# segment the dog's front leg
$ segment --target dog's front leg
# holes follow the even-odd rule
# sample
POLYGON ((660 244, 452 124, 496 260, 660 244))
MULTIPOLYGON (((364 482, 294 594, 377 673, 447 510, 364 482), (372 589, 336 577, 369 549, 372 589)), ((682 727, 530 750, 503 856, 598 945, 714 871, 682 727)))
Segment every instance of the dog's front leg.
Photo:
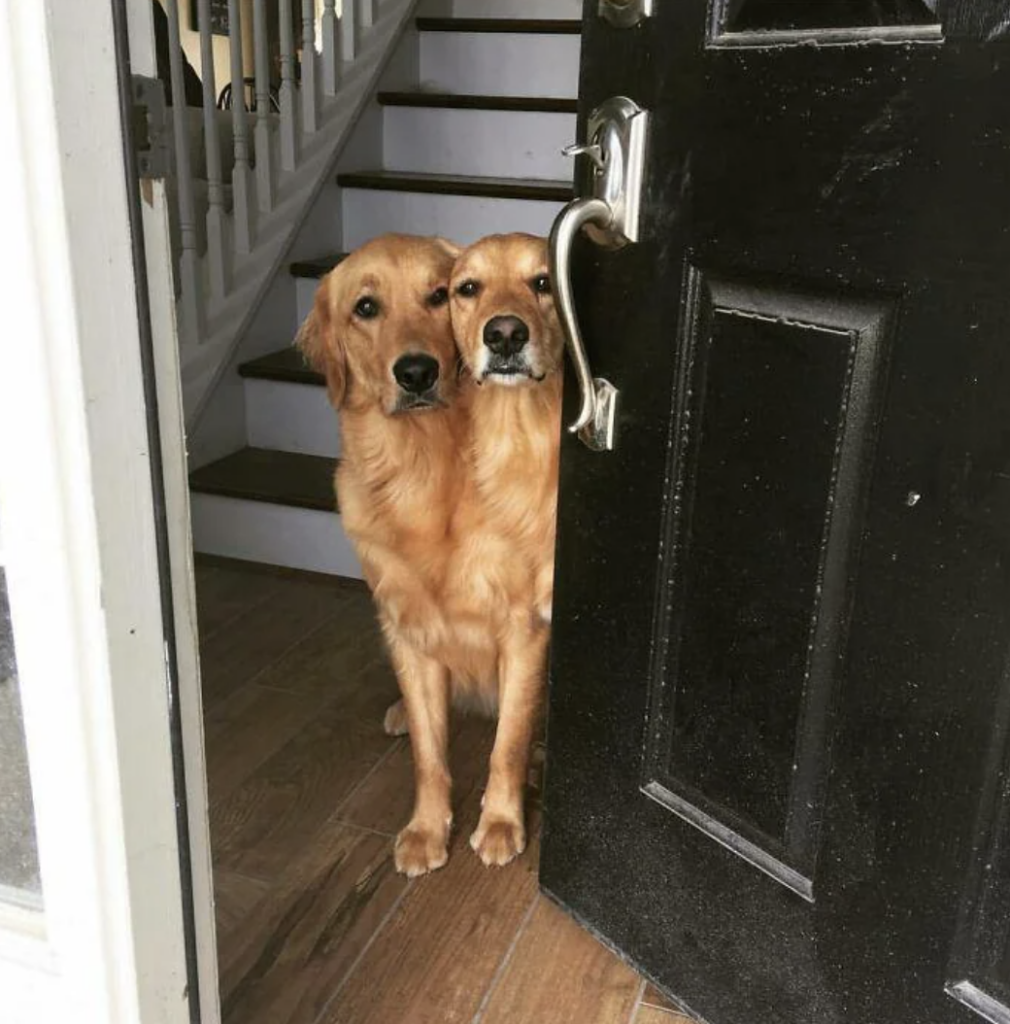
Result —
POLYGON ((478 827, 471 837, 471 845, 486 866, 502 866, 525 850, 526 838, 523 800, 533 733, 537 723, 544 693, 548 632, 546 628, 519 628, 512 629, 502 643, 499 661, 499 719, 490 762, 489 778, 478 827))
POLYGON ((395 864, 398 871, 410 877, 416 877, 443 866, 448 860, 448 840, 452 822, 451 802, 451 781, 448 764, 449 672, 444 666, 396 637, 391 640, 392 656, 403 698, 413 754, 415 781, 415 804, 410 822, 400 832, 395 843, 395 864))

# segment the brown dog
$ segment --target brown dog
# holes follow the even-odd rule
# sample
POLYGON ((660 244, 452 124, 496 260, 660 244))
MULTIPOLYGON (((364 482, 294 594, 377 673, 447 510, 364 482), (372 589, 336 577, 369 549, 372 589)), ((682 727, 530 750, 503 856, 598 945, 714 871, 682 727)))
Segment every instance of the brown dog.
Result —
MULTIPOLYGON (((449 822, 439 802, 427 798, 427 744, 444 744, 444 723, 433 722, 419 709, 424 693, 441 688, 445 668, 422 652, 445 641, 445 625, 439 602, 449 554, 450 519, 463 483, 458 464, 463 437, 463 411, 457 398, 457 356, 450 324, 447 287, 457 247, 441 239, 386 235, 362 246, 321 281, 313 309, 295 340, 310 362, 325 374, 331 400, 340 413, 343 451, 336 479, 343 525, 355 547, 374 597, 403 694, 418 765, 418 800, 414 818, 425 827, 405 829, 397 848, 397 867, 411 875, 444 862, 449 822), (427 835, 434 830, 439 835, 430 850, 427 835)), ((387 719, 387 730, 402 732, 402 709, 393 708, 387 719)))
POLYGON ((486 865, 503 865, 526 848, 523 797, 531 744, 543 703, 552 593, 562 377, 563 337, 552 299, 545 240, 528 235, 516 234, 486 237, 462 253, 454 266, 450 288, 453 331, 468 374, 463 393, 469 428, 466 488, 453 521, 454 546, 444 601, 458 646, 482 651, 487 662, 475 682, 497 700, 499 718, 482 815, 470 842, 486 865))
POLYGON ((484 810, 471 842, 486 864, 505 864, 526 846, 522 796, 531 737, 541 705, 551 592, 560 382, 561 338, 550 298, 544 242, 525 235, 491 239, 466 251, 457 269, 453 302, 457 338, 470 374, 457 394, 453 337, 445 298, 455 249, 443 240, 387 235, 359 249, 321 282, 314 309, 297 338, 309 360, 325 372, 332 401, 340 412, 344 452, 337 478, 343 520, 375 598, 403 697, 386 715, 387 732, 409 731, 415 763, 415 807, 410 821, 396 839, 396 869, 413 877, 444 865, 452 819, 448 748, 449 700, 501 711, 484 810))

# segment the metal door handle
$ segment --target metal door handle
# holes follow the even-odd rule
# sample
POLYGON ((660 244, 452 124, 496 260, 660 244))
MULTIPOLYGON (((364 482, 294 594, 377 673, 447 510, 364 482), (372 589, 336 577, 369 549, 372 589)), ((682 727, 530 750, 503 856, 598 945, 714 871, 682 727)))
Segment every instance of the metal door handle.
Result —
POLYGON ((556 305, 579 383, 581 395, 581 408, 576 418, 569 426, 569 432, 578 434, 587 445, 595 450, 610 450, 613 446, 613 429, 617 390, 604 378, 593 378, 585 351, 576 315, 571 283, 570 264, 571 249, 575 238, 584 226, 592 223, 606 232, 613 222, 613 210, 605 200, 589 197, 577 199, 568 204, 554 223, 549 239, 550 272, 556 305))
POLYGON ((600 0, 598 11, 599 16, 618 28, 630 28, 639 24, 643 19, 651 17, 653 12, 653 0, 600 0))
POLYGON ((570 256, 575 239, 583 229, 590 228, 589 236, 599 244, 614 249, 638 240, 642 182, 643 178, 647 116, 630 98, 613 96, 593 112, 587 124, 587 142, 566 147, 565 154, 586 156, 592 163, 590 195, 573 200, 562 211, 552 227, 549 243, 550 269, 556 305, 580 386, 581 408, 569 431, 577 434, 588 447, 597 451, 613 450, 618 390, 604 378, 593 378, 576 316, 570 273, 570 256))

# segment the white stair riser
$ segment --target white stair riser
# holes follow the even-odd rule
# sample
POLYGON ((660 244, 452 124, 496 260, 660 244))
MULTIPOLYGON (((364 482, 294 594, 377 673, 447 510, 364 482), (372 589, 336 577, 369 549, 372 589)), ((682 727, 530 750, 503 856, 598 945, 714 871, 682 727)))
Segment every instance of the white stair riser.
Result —
POLYGON ((435 108, 386 107, 384 113, 384 168, 394 170, 491 176, 566 179, 572 175, 572 160, 561 154, 561 149, 576 138, 576 118, 574 114, 435 108))
POLYGON ((247 378, 244 382, 246 405, 247 439, 250 446, 282 451, 334 457, 340 455, 340 445, 338 417, 328 400, 325 388, 312 385, 247 378))
POLYGON ((361 579, 361 568, 350 542, 341 528, 339 514, 205 494, 194 493, 191 497, 194 551, 361 579))
POLYGON ((438 234, 465 246, 490 233, 526 232, 546 236, 563 204, 554 202, 356 189, 346 189, 344 196, 344 245, 348 252, 379 234, 393 231, 425 235, 438 234))
POLYGON ((420 82, 422 90, 493 95, 575 97, 578 92, 581 37, 572 35, 488 33, 421 32, 420 37, 420 82))
MULTIPOLYGON (((295 286, 297 326, 301 325, 312 310, 316 295, 321 279, 309 278, 296 278, 295 286)), ((334 244, 333 249, 339 248, 339 245, 334 244)))

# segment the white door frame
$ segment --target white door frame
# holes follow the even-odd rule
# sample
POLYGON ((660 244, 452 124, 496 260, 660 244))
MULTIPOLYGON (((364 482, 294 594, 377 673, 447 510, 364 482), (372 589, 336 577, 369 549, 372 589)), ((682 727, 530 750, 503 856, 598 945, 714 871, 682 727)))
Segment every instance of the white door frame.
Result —
MULTIPOLYGON (((5 225, 0 291, 5 331, 0 346, 0 510, 35 810, 44 906, 39 913, 0 906, 0 1017, 5 1023, 188 1024, 193 1018, 186 966, 186 925, 175 808, 169 689, 141 353, 111 3, 0 0, 0 133, 5 150, 0 187, 0 222, 5 225)), ((183 717, 202 1024, 219 1021, 192 579, 181 411, 170 286, 159 275, 168 268, 164 203, 155 196, 144 213, 148 252, 156 257, 151 292, 175 615, 180 709, 183 717)))

